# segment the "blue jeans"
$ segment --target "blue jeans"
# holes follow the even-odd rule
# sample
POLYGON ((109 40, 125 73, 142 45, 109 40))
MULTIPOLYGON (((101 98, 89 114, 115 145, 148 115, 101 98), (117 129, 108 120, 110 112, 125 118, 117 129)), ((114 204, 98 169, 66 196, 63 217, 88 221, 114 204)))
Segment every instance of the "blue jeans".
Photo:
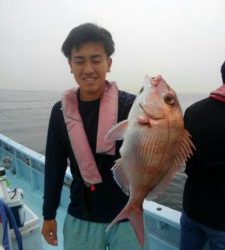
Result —
POLYGON ((204 225, 194 220, 189 218, 186 214, 182 213, 181 220, 181 233, 180 246, 180 250, 202 250, 206 243, 210 244, 209 245, 209 249, 212 250, 225 250, 225 231, 216 230, 207 226, 204 225))
POLYGON ((96 223, 78 219, 71 216, 72 215, 67 214, 65 219, 63 233, 64 231, 64 250, 126 250, 142 250, 147 249, 147 240, 145 243, 145 247, 141 247, 138 242, 135 234, 130 222, 123 222, 115 224, 108 232, 104 232, 109 224, 107 223, 96 223))

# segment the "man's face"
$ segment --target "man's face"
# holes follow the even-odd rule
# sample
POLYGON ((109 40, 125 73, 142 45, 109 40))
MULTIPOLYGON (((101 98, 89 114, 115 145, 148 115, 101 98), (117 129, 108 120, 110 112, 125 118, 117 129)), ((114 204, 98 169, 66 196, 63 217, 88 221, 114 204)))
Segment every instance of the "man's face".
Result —
POLYGON ((101 43, 88 42, 84 44, 78 49, 74 48, 71 52, 71 59, 69 60, 69 64, 71 69, 71 73, 75 76, 74 77, 80 88, 80 99, 84 101, 88 101, 92 100, 99 99, 104 90, 106 77, 106 73, 110 71, 110 69, 112 62, 111 58, 107 57, 104 47, 101 43))

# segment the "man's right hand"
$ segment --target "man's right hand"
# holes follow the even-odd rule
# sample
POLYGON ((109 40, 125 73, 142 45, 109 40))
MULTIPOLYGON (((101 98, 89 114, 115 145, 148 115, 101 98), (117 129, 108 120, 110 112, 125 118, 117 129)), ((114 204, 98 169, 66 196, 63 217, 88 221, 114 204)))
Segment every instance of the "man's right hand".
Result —
POLYGON ((57 244, 58 246, 57 235, 57 223, 55 219, 50 219, 52 220, 44 220, 42 228, 42 234, 47 242, 48 242, 48 244, 56 246, 57 244))

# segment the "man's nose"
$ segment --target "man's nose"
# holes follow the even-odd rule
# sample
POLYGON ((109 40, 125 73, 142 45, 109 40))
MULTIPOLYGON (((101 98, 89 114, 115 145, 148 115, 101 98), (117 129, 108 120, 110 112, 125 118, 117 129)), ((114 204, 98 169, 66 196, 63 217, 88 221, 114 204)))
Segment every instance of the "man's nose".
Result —
POLYGON ((94 67, 92 63, 93 62, 87 61, 84 66, 84 73, 89 74, 94 72, 94 67))

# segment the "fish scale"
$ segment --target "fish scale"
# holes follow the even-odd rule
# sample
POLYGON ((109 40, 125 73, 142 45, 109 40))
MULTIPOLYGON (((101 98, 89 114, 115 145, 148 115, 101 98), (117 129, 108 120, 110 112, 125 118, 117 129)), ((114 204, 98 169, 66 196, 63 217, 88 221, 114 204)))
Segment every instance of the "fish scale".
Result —
POLYGON ((162 158, 161 153, 162 155, 162 153, 159 148, 161 144, 162 143, 158 143, 161 142, 166 139, 165 138, 163 131, 159 131, 152 134, 154 135, 149 138, 142 135, 143 140, 145 145, 145 151, 142 152, 143 159, 146 158, 146 164, 147 166, 151 166, 151 163, 154 162, 156 166, 157 164, 158 166, 157 162, 160 162, 162 158), (153 152, 151 153, 153 154, 148 154, 149 151, 153 152), (155 137, 157 138, 154 138, 155 137))

